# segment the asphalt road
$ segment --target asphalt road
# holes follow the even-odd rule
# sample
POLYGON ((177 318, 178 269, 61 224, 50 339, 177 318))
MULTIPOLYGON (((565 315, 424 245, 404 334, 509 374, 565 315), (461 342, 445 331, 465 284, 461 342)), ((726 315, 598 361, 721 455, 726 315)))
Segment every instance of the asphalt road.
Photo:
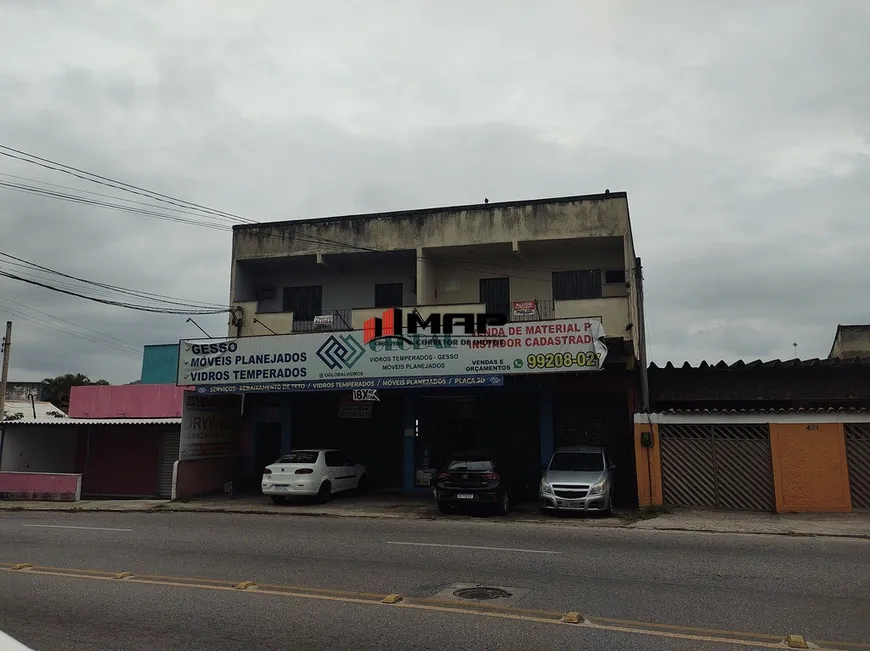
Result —
POLYGON ((109 649, 264 649, 356 647, 360 649, 527 648, 562 649, 708 649, 749 647, 744 633, 772 636, 756 640, 769 645, 790 632, 814 640, 870 644, 870 540, 640 531, 508 523, 496 519, 420 521, 192 513, 7 513, 0 514, 0 564, 30 563, 34 569, 0 571, 0 629, 39 651, 109 649), (432 598, 448 596, 461 584, 481 584, 503 588, 513 596, 492 602, 501 608, 482 614, 432 598), (570 611, 582 612, 594 626, 559 623, 558 616, 570 611), (393 606, 379 603, 384 594, 402 594, 405 600, 393 606), (241 591, 231 586, 249 580, 258 587, 241 591), (112 579, 116 572, 133 572, 128 579, 112 579), (703 633, 696 628, 726 630, 734 633, 703 633))

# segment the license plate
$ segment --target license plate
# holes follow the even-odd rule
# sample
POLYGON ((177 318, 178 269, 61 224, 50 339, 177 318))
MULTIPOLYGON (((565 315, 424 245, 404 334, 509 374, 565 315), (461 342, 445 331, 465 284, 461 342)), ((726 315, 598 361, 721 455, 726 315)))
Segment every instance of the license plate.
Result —
POLYGON ((569 508, 582 508, 581 504, 570 501, 564 500, 558 500, 556 504, 560 507, 569 508))
POLYGON ((458 499, 468 500, 472 500, 475 496, 473 494, 465 493, 459 493, 454 496, 458 499))
POLYGON ((274 489, 278 491, 287 491, 290 487, 286 485, 276 485, 275 484, 274 489))

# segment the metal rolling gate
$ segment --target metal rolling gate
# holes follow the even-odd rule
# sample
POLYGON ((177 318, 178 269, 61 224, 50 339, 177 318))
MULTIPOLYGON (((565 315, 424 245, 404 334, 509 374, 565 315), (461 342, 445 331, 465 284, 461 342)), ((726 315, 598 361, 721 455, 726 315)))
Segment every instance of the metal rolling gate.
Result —
POLYGON ((665 504, 684 506, 705 506, 723 509, 775 511, 775 496, 768 424, 734 425, 701 425, 663 424, 659 426, 663 491, 665 504))
POLYGON ((849 476, 852 505, 853 509, 870 509, 870 423, 847 423, 844 427, 845 432, 846 454, 849 470, 849 476))

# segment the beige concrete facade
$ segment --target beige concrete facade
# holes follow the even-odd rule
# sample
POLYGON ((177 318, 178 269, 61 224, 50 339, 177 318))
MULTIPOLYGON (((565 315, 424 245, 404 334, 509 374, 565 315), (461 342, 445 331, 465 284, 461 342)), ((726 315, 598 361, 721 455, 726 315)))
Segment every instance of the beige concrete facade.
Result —
POLYGON ((230 335, 270 334, 264 326, 279 334, 312 329, 285 309, 282 298, 285 287, 322 287, 322 312, 355 329, 383 309, 375 306, 375 284, 402 284, 402 307, 417 307, 423 315, 448 305, 456 310, 484 311, 479 281, 486 278, 509 278, 509 301, 536 301, 540 312, 528 321, 587 316, 601 318, 609 338, 622 339, 632 360, 645 365, 641 278, 632 238, 626 193, 609 194, 329 218, 236 227, 234 231, 230 301, 244 309, 240 330, 231 322, 230 335), (553 272, 597 270, 601 275, 600 297, 553 300, 553 272))
POLYGON ((842 359, 860 357, 870 357, 870 325, 839 325, 835 337, 829 356, 829 358, 838 358, 842 359))

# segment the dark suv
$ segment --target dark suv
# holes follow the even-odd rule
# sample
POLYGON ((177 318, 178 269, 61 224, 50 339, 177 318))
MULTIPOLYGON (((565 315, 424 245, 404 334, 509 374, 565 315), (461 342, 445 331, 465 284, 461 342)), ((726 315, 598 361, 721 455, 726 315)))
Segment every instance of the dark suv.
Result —
POLYGON ((494 454, 484 451, 468 451, 453 454, 438 475, 435 481, 434 492, 439 512, 448 513, 452 507, 479 507, 483 506, 495 509, 497 513, 503 515, 508 512, 510 500, 514 492, 511 487, 512 474, 504 464, 500 463, 494 454))

